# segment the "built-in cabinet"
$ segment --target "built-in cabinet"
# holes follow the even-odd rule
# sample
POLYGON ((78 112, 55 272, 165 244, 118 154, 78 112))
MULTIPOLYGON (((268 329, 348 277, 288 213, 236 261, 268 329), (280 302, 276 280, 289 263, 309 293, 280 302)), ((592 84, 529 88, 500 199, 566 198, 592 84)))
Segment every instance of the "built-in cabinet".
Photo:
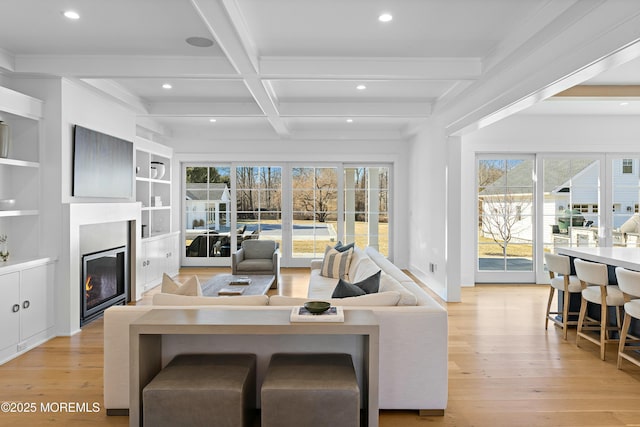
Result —
POLYGON ((47 259, 5 266, 0 271, 0 334, 0 363, 34 347, 54 335, 54 261, 47 259))
POLYGON ((41 189, 40 159, 42 132, 42 101, 32 97, 4 87, 0 87, 0 120, 9 125, 10 139, 8 156, 0 159, 0 235, 7 236, 6 249, 9 253, 7 261, 0 261, 0 340, 0 364, 30 349, 55 335, 54 299, 55 275, 55 259, 43 256, 40 251, 41 234, 40 211, 41 189), (11 206, 6 200, 15 201, 11 206))
POLYGON ((143 240, 139 254, 138 280, 138 284, 142 283, 146 291, 160 283, 164 272, 171 276, 178 274, 180 261, 179 243, 179 232, 174 232, 167 235, 152 237, 143 240))
POLYGON ((136 201, 141 204, 141 243, 138 247, 136 277, 137 284, 145 291, 159 284, 162 278, 162 274, 176 275, 179 270, 180 259, 179 244, 179 233, 171 230, 172 221, 171 198, 172 174, 171 165, 173 153, 172 148, 141 138, 136 138, 135 142, 136 150, 136 201))

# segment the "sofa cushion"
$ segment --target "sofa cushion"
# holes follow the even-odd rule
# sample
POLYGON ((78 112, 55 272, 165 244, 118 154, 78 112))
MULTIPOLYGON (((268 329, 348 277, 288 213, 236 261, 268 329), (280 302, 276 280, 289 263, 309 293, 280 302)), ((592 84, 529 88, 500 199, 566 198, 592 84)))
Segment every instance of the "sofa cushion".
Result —
POLYGON ((244 260, 253 259, 266 259, 271 260, 276 249, 276 242, 271 240, 247 240, 242 242, 242 248, 244 251, 244 260))
POLYGON ((350 249, 344 252, 340 252, 328 245, 326 248, 321 270, 321 274, 326 277, 335 278, 344 278, 349 270, 350 263, 353 250, 350 249))
MULTIPOLYGON (((384 292, 364 295, 356 297, 338 298, 333 298, 321 299, 330 303, 335 306, 396 306, 400 298, 400 293, 391 291, 389 292, 384 292)), ((319 300, 312 298, 300 298, 276 295, 274 295, 269 298, 269 305, 276 306, 302 306, 305 302, 310 301, 319 300)))
POLYGON ((152 304, 156 306, 193 306, 216 305, 233 305, 262 306, 268 305, 269 298, 265 295, 243 296, 210 297, 204 296, 189 296, 159 293, 153 295, 152 304))
POLYGON ((395 291, 400 294, 400 299, 397 305, 412 306, 417 306, 418 300, 415 294, 408 290, 399 282, 395 278, 388 274, 383 273, 380 280, 380 292, 395 291))
POLYGON ((240 262, 236 266, 236 270, 246 272, 258 271, 273 270, 273 263, 271 258, 267 259, 246 259, 240 262))
POLYGON ((382 269, 386 273, 390 275, 395 278, 399 282, 413 282, 413 280, 399 268, 390 261, 373 247, 367 247, 364 251, 366 255, 382 269))
MULTIPOLYGON (((352 255, 348 273, 348 280, 352 281, 358 281, 355 279, 357 270, 359 267, 360 262, 364 259, 368 259, 368 256, 357 246, 353 248, 353 253, 352 255)), ((372 273, 374 272, 376 271, 372 271, 372 273)))
POLYGON ((349 278, 352 282, 360 282, 373 275, 377 272, 381 270, 370 258, 366 257, 361 259, 355 271, 355 275, 350 275, 349 278))
POLYGON ((202 294, 201 286, 198 277, 194 275, 183 283, 174 280, 169 276, 165 273, 163 273, 161 288, 161 293, 181 295, 197 296, 201 296, 202 294))

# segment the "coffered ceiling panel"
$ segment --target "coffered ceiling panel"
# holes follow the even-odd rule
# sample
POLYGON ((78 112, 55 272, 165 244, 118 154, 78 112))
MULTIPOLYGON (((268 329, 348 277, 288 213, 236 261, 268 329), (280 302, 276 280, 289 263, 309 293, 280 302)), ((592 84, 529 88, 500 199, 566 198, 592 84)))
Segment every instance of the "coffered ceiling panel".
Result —
POLYGON ((218 45, 202 48, 189 45, 185 40, 194 36, 211 38, 211 34, 189 2, 184 0, 84 0, 80 1, 4 0, 0 3, 4 12, 0 14, 0 47, 14 53, 29 54, 72 54, 109 55, 132 54, 159 55, 222 56, 223 54, 218 45), (77 11, 81 18, 72 22, 63 16, 63 12, 71 9, 77 11))
POLYGON ((147 78, 121 78, 113 79, 115 83, 119 84, 130 92, 134 93, 148 101, 165 101, 210 99, 219 102, 253 102, 253 97, 242 80, 218 79, 189 79, 170 77, 153 79, 147 78), (167 84, 172 86, 168 89, 162 86, 167 84))
POLYGON ((433 101, 449 91, 455 86, 456 81, 437 80, 365 80, 300 80, 288 79, 286 80, 269 80, 265 83, 272 89, 275 96, 280 102, 302 100, 330 100, 347 99, 353 102, 377 100, 394 101, 433 101))
POLYGON ((523 0, 511 1, 489 0, 407 0, 385 1, 357 0, 270 0, 237 0, 259 54, 265 56, 336 56, 359 57, 456 57, 485 56, 530 14, 547 2, 543 0, 523 0), (380 22, 377 17, 384 12, 392 14, 392 22, 380 22))

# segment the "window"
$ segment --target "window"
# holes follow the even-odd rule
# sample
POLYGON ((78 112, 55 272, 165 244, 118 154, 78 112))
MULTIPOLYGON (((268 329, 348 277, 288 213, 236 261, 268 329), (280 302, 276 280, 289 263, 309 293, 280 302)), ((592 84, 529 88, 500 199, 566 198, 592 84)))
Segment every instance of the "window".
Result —
POLYGON ((633 160, 631 159, 623 159, 622 162, 622 173, 625 174, 632 174, 633 172, 633 160))
POLYGON ((293 207, 292 236, 292 257, 322 257, 327 245, 335 245, 337 226, 338 179, 337 168, 333 167, 292 167, 292 203, 293 207))
MULTIPOLYGON (((596 204, 572 204, 572 209, 581 213, 598 213, 598 205, 596 204)), ((620 209, 620 206, 617 206, 618 209, 620 209)), ((616 208, 616 206, 614 206, 614 211, 616 208)))
POLYGON ((347 243, 355 242, 358 247, 372 246, 385 256, 389 255, 389 211, 388 207, 389 195, 389 167, 344 167, 344 215, 345 239, 347 243))

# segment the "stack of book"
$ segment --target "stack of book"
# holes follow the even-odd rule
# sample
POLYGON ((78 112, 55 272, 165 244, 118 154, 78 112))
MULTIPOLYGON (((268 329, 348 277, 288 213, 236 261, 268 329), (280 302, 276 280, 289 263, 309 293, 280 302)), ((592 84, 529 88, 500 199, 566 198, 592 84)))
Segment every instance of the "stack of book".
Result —
POLYGON ((304 307, 294 307, 291 312, 290 318, 290 322, 344 322, 344 312, 342 307, 336 307, 334 306, 319 314, 314 314, 310 312, 304 307))
POLYGON ((246 288, 230 287, 227 287, 223 288, 218 291, 218 295, 222 296, 237 295, 242 295, 245 289, 246 288))

